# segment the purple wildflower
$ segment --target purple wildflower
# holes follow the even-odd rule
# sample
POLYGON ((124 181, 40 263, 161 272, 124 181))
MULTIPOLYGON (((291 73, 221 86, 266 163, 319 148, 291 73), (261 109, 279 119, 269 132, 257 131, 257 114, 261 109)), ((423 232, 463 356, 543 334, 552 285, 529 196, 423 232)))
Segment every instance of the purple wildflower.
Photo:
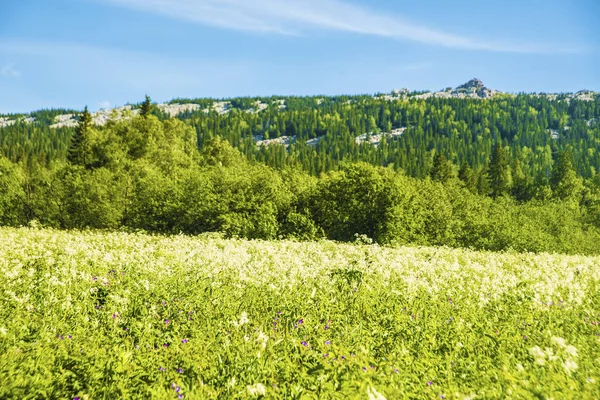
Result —
POLYGON ((308 346, 308 343, 306 341, 302 341, 301 344, 306 347, 308 346))
POLYGON ((181 389, 180 386, 176 386, 175 390, 178 394, 179 393, 181 389))
POLYGON ((166 372, 166 368, 163 368, 162 366, 157 369, 161 372, 166 372))
POLYGON ((428 381, 427 384, 429 386, 433 385, 433 382, 432 381, 428 381))
POLYGON ((190 341, 186 338, 187 339, 183 339, 182 342, 183 343, 185 344, 189 342, 190 341))
POLYGON ((164 349, 165 348, 168 348, 168 344, 164 343, 166 344, 163 344, 164 349))
POLYGON ((326 346, 327 345, 331 345, 331 343, 328 339, 327 341, 325 341, 326 346))
POLYGON ((180 369, 177 369, 178 374, 179 373, 183 373, 184 372, 182 368, 178 368, 180 369))
POLYGON ((169 324, 170 322, 170 320, 169 319, 165 319, 165 324, 169 324))

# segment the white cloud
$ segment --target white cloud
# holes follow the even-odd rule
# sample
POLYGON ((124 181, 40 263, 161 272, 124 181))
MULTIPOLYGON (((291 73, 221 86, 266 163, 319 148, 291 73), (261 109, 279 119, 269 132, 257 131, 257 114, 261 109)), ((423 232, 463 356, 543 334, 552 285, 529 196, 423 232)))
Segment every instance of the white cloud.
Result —
POLYGON ((525 53, 573 53, 581 50, 571 48, 563 49, 548 45, 521 43, 510 43, 480 40, 458 35, 427 27, 405 19, 369 9, 340 0, 93 0, 100 2, 123 6, 138 10, 217 27, 245 31, 298 35, 307 33, 312 29, 324 29, 413 41, 421 43, 459 49, 525 53))
POLYGON ((0 68, 0 76, 5 77, 9 77, 16 78, 21 76, 21 72, 15 68, 14 63, 10 63, 0 68))

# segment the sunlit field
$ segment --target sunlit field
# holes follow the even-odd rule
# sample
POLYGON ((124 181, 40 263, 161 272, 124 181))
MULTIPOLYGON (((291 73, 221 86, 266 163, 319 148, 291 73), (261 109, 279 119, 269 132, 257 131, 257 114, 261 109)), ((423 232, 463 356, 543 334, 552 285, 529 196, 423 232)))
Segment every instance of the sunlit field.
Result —
POLYGON ((0 233, 0 398, 113 399, 120 398, 193 399, 216 398, 275 398, 466 399, 522 398, 587 399, 600 398, 600 257, 480 252, 439 248, 390 248, 364 244, 341 244, 330 242, 255 241, 224 239, 217 235, 164 237, 139 234, 1 228, 0 233))

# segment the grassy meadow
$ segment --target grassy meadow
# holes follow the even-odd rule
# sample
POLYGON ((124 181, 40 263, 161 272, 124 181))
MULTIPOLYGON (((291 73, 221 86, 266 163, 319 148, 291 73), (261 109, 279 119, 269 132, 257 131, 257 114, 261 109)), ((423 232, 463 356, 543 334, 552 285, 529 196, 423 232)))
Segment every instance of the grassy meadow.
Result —
POLYGON ((0 227, 0 399, 108 399, 125 398, 156 399, 252 398, 341 399, 492 399, 517 398, 600 399, 600 257, 480 252, 461 249, 422 247, 389 248, 364 243, 342 244, 333 242, 255 241, 226 239, 216 235, 164 237, 141 234, 0 227))

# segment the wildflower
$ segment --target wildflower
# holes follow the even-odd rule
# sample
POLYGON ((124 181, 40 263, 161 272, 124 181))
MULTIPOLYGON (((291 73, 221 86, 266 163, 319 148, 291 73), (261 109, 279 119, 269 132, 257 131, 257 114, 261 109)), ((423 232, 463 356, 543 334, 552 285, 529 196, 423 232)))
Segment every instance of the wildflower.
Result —
POLYGON ((244 325, 248 323, 249 321, 249 320, 248 316, 246 312, 242 312, 241 316, 240 317, 239 325, 244 325))
POLYGON ((432 381, 428 381, 427 384, 428 386, 432 386, 433 384, 433 382, 432 381))
POLYGON ((182 368, 180 368, 176 370, 178 371, 177 372, 181 374, 182 373, 184 372, 182 368))
POLYGON ((165 324, 169 324, 170 322, 170 320, 169 319, 165 319, 165 324))
POLYGON ((563 367, 565 371, 569 374, 570 374, 578 368, 578 366, 576 362, 572 360, 568 359, 563 362, 563 367))
POLYGON ((331 345, 331 343, 328 339, 327 341, 325 341, 326 346, 327 345, 331 345))
POLYGON ((164 343, 166 344, 163 344, 164 349, 165 348, 168 348, 168 344, 164 343))
POLYGON ((565 347, 566 347, 565 339, 560 337, 552 337, 551 342, 556 345, 564 348, 565 347))
POLYGON ((183 398, 183 394, 180 393, 178 396, 179 399, 182 399, 183 398))
POLYGON ((301 344, 306 347, 308 347, 308 343, 306 341, 302 341, 301 344))
POLYGON ((573 357, 578 357, 577 350, 577 348, 571 345, 569 345, 565 348, 565 352, 569 355, 573 357))
POLYGON ((259 383, 255 383, 257 384, 251 386, 247 386, 248 393, 252 396, 254 397, 265 396, 266 389, 263 384, 259 383))
POLYGON ((540 365, 544 365, 546 362, 545 357, 546 359, 546 354, 540 347, 536 346, 529 349, 529 352, 533 358, 534 358, 536 363, 540 365))
POLYGON ((68 337, 68 339, 72 339, 72 335, 69 334, 68 337))
POLYGON ((163 368, 162 366, 157 369, 161 372, 166 372, 166 368, 163 368))
POLYGON ((175 390, 178 394, 179 393, 181 389, 180 386, 176 386, 175 390))
POLYGON ((190 341, 186 338, 187 339, 182 339, 182 343, 186 344, 187 343, 190 341))
POLYGON ((371 386, 369 386, 367 390, 368 399, 371 400, 386 400, 386 398, 374 388, 371 386))

